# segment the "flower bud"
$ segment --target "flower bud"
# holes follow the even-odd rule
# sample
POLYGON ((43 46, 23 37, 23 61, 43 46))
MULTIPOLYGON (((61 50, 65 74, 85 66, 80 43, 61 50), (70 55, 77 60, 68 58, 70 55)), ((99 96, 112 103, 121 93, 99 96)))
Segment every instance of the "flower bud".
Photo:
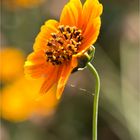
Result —
POLYGON ((78 58, 78 66, 77 67, 73 69, 72 73, 78 71, 78 70, 82 70, 86 67, 87 63, 91 62, 94 56, 95 52, 95 48, 93 45, 89 48, 90 49, 86 51, 88 52, 85 52, 82 56, 78 58))

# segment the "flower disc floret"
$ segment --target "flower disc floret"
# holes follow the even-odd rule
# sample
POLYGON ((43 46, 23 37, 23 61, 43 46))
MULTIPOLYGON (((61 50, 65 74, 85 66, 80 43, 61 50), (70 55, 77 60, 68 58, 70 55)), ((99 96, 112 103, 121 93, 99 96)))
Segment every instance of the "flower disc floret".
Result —
POLYGON ((80 46, 82 39, 83 41, 82 32, 82 31, 74 26, 73 27, 61 25, 59 26, 58 27, 58 31, 55 33, 51 33, 51 37, 47 42, 47 48, 46 52, 47 62, 51 62, 54 65, 58 65, 62 64, 66 61, 70 61, 73 55, 78 53, 79 44, 80 46))

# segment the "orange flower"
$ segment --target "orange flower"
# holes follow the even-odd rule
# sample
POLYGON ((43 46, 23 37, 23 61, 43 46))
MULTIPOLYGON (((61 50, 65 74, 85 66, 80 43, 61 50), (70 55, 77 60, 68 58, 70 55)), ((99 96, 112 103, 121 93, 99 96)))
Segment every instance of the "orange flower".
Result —
POLYGON ((47 93, 50 88, 54 86, 55 90, 56 96, 59 100, 64 89, 66 83, 73 69, 78 66, 78 59, 84 55, 84 54, 91 46, 96 41, 99 34, 101 23, 100 16, 102 12, 102 5, 96 0, 86 0, 83 6, 80 0, 70 0, 70 2, 63 8, 59 23, 55 20, 49 20, 44 23, 46 24, 42 26, 40 32, 36 38, 33 48, 34 48, 34 52, 29 55, 25 64, 25 73, 27 77, 37 78, 42 77, 46 78, 41 88, 40 93, 47 93))
POLYGON ((19 8, 30 8, 36 6, 37 6, 43 2, 45 0, 2 0, 2 2, 5 6, 7 8, 13 10, 19 8))
POLYGON ((24 56, 21 51, 15 48, 10 48, 10 47, 8 48, 2 48, 0 51, 0 80, 3 82, 8 82, 13 80, 19 77, 19 75, 20 77, 22 72, 23 74, 23 68, 24 60, 25 62, 24 56))
POLYGON ((38 96, 38 92, 43 79, 42 78, 34 80, 28 80, 21 76, 20 78, 10 85, 5 87, 1 92, 0 90, 0 111, 2 116, 1 117, 7 120, 17 122, 26 120, 33 116, 44 116, 46 117, 52 115, 52 114, 55 110, 56 107, 58 103, 58 101, 55 96, 56 95, 52 94, 53 90, 48 91, 48 92, 49 93, 42 97, 38 96))

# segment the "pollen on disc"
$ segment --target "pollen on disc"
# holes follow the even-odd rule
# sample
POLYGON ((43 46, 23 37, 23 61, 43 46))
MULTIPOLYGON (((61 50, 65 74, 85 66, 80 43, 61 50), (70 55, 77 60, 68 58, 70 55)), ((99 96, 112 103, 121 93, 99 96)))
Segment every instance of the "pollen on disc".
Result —
POLYGON ((74 27, 67 26, 61 25, 58 27, 58 31, 54 33, 51 33, 51 37, 47 42, 47 47, 46 52, 47 62, 51 62, 54 65, 58 65, 62 64, 67 61, 70 61, 73 55, 78 53, 79 46, 81 45, 82 38, 83 39, 82 35, 82 31, 74 26, 74 27))

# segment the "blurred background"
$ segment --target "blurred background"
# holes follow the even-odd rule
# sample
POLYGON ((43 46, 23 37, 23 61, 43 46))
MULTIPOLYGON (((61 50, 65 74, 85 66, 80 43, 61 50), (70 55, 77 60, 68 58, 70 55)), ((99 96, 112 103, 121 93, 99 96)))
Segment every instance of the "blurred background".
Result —
MULTIPOLYGON (((0 53, 0 81, 1 79, 0 98, 1 123, 0 126, 0 140, 91 140, 92 120, 92 106, 94 89, 95 85, 94 79, 88 69, 84 69, 83 71, 79 71, 71 75, 64 92, 63 97, 58 102, 52 94, 45 95, 40 101, 33 102, 42 82, 42 79, 28 81, 24 77, 23 67, 25 59, 32 50, 34 40, 44 22, 49 19, 59 19, 60 14, 63 7, 69 0, 1 0, 1 21, 0 40, 1 44, 0 53)), ((140 76, 139 69, 140 63, 139 59, 140 53, 140 46, 139 42, 140 34, 140 29, 139 4, 139 0, 111 0, 113 1, 100 0, 104 7, 104 11, 102 17, 102 25, 100 35, 95 45, 96 49, 95 57, 92 63, 98 71, 101 79, 101 87, 99 107, 98 136, 98 140, 140 140, 140 97, 139 84, 140 76)))

